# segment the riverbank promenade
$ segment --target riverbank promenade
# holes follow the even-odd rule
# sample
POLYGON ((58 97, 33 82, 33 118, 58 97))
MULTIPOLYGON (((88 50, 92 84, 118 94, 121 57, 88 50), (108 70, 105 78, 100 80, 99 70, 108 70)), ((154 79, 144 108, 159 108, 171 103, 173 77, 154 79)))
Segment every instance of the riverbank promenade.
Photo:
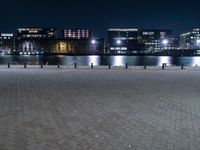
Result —
POLYGON ((198 67, 181 69, 180 67, 167 67, 163 71, 161 67, 147 67, 147 70, 142 67, 130 67, 126 69, 123 67, 113 67, 109 70, 107 66, 92 69, 89 67, 84 67, 75 69, 71 67, 44 66, 44 69, 39 66, 12 66, 8 69, 6 65, 0 67, 0 150, 200 150, 200 68, 198 67))

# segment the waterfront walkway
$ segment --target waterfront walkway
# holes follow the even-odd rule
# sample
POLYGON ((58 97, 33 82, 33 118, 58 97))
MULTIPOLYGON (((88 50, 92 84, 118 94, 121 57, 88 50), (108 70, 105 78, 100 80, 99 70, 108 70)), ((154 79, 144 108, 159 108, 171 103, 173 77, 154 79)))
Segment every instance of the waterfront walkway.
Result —
POLYGON ((33 66, 26 69, 21 66, 6 69, 6 66, 0 66, 0 150, 200 150, 200 68, 195 68, 191 69, 169 68, 165 70, 158 68, 153 68, 144 70, 140 67, 126 69, 122 68, 115 68, 110 70, 106 67, 92 70, 88 68, 77 69, 69 68, 56 68, 56 66, 41 69, 37 66, 33 66))

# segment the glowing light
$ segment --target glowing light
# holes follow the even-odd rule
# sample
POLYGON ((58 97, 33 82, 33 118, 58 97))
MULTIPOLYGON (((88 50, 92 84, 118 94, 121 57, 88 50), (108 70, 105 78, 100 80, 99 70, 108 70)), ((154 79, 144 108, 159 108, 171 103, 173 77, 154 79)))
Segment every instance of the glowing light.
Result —
POLYGON ((165 56, 160 56, 162 57, 158 57, 158 64, 156 65, 161 66, 163 65, 161 64, 164 64, 171 65, 172 59, 171 57, 165 56))
POLYGON ((166 39, 164 39, 162 42, 163 45, 166 45, 170 42, 166 39))
POLYGON ((1 33, 1 36, 4 37, 12 37, 15 36, 11 33, 12 34, 8 33, 1 33))
POLYGON ((89 56, 88 63, 88 65, 91 65, 92 62, 94 66, 96 66, 100 65, 100 57, 98 56, 89 56))
POLYGON ((91 42, 92 44, 96 44, 96 40, 92 40, 91 42))
POLYGON ((120 45, 122 43, 121 40, 117 40, 117 44, 120 45))
POLYGON ((125 58, 127 57, 121 56, 117 56, 113 57, 113 63, 112 61, 113 66, 124 66, 125 65, 125 61, 126 59, 125 58))
POLYGON ((200 39, 197 39, 197 44, 200 44, 200 39))
POLYGON ((192 57, 192 61, 191 66, 197 66, 195 65, 200 66, 200 58, 198 57, 192 57))

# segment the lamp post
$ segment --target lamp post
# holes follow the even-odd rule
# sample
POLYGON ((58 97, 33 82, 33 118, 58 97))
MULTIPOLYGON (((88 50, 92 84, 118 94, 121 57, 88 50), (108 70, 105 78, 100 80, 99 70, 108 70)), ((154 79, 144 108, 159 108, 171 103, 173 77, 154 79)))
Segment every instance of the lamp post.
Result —
MULTIPOLYGON (((117 46, 120 47, 120 46, 122 43, 122 42, 119 38, 116 42, 117 46)), ((115 52, 120 53, 121 53, 120 49, 118 52, 118 50, 115 52)))
POLYGON ((94 39, 92 39, 91 42, 92 47, 92 51, 93 53, 96 49, 96 45, 97 41, 94 39))
POLYGON ((163 49, 166 49, 167 45, 168 47, 169 41, 168 39, 163 39, 161 43, 162 43, 163 49))

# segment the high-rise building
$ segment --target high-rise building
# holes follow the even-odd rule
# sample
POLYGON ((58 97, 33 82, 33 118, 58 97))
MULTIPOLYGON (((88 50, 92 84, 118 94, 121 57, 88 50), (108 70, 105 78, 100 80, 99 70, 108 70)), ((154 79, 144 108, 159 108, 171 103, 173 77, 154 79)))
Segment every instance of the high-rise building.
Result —
POLYGON ((181 34, 180 35, 180 48, 183 49, 196 49, 200 48, 200 28, 195 28, 188 30, 184 32, 181 34))
POLYGON ((139 33, 139 42, 144 44, 145 46, 145 53, 150 53, 159 52, 163 50, 172 50, 177 49, 177 39, 172 37, 172 30, 168 30, 154 29, 149 29, 147 30, 140 30, 139 33))
POLYGON ((63 37, 67 39, 91 39, 92 37, 92 31, 88 29, 64 29, 63 33, 63 37))
POLYGON ((109 29, 108 30, 108 39, 109 49, 110 53, 117 54, 127 54, 140 53, 141 51, 141 46, 138 42, 138 29, 136 28, 111 28, 109 29))

